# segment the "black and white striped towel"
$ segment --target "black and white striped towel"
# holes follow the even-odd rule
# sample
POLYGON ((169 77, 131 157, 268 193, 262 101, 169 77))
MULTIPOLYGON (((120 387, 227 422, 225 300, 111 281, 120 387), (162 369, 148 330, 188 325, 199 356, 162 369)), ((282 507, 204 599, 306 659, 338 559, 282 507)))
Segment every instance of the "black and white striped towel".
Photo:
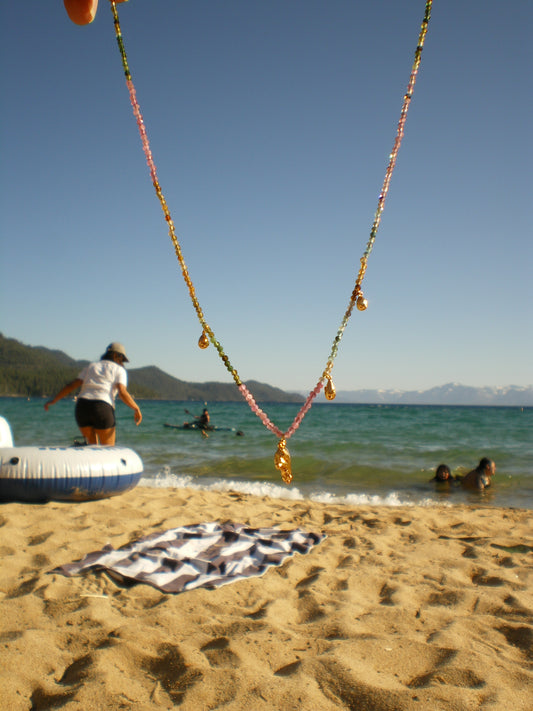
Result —
POLYGON ((104 570, 112 577, 122 582, 141 582, 149 584, 166 593, 174 593, 201 587, 213 588, 252 576, 261 576, 271 566, 278 566, 288 557, 296 552, 305 554, 315 545, 321 542, 325 536, 300 530, 281 530, 277 528, 251 528, 239 523, 204 523, 171 529, 161 533, 155 533, 115 550, 109 545, 98 551, 90 553, 82 560, 60 566, 51 572, 71 576, 89 570, 104 570))

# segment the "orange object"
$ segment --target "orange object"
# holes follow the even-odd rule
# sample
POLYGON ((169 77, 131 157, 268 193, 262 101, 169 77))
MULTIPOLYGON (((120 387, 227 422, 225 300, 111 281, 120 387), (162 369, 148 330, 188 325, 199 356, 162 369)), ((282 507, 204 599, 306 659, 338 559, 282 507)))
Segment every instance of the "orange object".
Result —
MULTIPOLYGON (((98 6, 98 0, 64 0, 64 4, 69 17, 76 25, 85 25, 89 24, 94 20, 98 6)), ((125 0, 115 0, 116 3, 127 1, 125 0)))
POLYGON ((85 25, 91 23, 95 17, 98 5, 98 0, 64 0, 64 4, 70 19, 77 25, 85 25))

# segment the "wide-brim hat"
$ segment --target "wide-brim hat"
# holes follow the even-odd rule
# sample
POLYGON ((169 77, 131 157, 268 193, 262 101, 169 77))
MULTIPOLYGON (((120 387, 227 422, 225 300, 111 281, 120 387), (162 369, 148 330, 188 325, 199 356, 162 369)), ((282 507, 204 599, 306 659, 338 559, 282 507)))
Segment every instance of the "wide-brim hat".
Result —
POLYGON ((113 352, 120 354, 123 358, 125 362, 129 362, 124 346, 118 342, 111 342, 106 349, 106 353, 113 352))

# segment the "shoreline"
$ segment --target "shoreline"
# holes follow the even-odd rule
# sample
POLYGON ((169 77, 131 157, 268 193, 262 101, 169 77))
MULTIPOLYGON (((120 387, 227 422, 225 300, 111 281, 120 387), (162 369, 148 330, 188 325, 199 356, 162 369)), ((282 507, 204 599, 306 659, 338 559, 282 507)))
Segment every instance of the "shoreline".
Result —
POLYGON ((235 492, 138 487, 120 496, 88 503, 4 504, 0 507, 1 595, 3 611, 0 627, 3 703, 12 711, 58 707, 94 711, 98 709, 214 709, 376 709, 530 709, 533 704, 533 575, 531 519, 529 510, 463 506, 353 506, 251 496, 235 492), (254 527, 300 528, 327 536, 306 555, 296 554, 261 577, 248 578, 213 590, 203 588, 167 595, 146 584, 120 585, 103 572, 90 572, 69 578, 50 572, 57 566, 78 560, 108 543, 117 548, 156 531, 208 521, 239 522, 254 527))
POLYGON ((219 477, 194 477, 190 475, 177 475, 172 473, 151 475, 144 472, 138 486, 153 489, 173 490, 188 489, 196 491, 237 493, 253 497, 279 499, 286 502, 307 501, 311 504, 358 507, 363 506, 386 507, 420 507, 425 508, 440 507, 464 507, 531 511, 533 507, 533 492, 523 488, 511 493, 503 489, 502 485, 495 485, 482 492, 475 490, 464 490, 459 486, 455 486, 448 490, 440 490, 430 481, 400 488, 396 486, 388 490, 358 490, 353 487, 338 487, 329 491, 312 483, 298 480, 288 487, 280 481, 252 481, 244 479, 219 477))

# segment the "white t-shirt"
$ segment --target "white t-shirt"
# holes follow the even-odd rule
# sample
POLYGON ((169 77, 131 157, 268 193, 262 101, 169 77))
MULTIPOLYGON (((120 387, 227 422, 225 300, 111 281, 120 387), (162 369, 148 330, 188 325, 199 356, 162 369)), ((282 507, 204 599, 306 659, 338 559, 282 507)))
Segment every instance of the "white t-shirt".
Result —
POLYGON ((116 394, 120 383, 127 387, 127 372, 123 367, 112 361, 102 360, 90 364, 83 369, 78 376, 83 382, 79 395, 80 398, 104 401, 114 407, 116 394))

